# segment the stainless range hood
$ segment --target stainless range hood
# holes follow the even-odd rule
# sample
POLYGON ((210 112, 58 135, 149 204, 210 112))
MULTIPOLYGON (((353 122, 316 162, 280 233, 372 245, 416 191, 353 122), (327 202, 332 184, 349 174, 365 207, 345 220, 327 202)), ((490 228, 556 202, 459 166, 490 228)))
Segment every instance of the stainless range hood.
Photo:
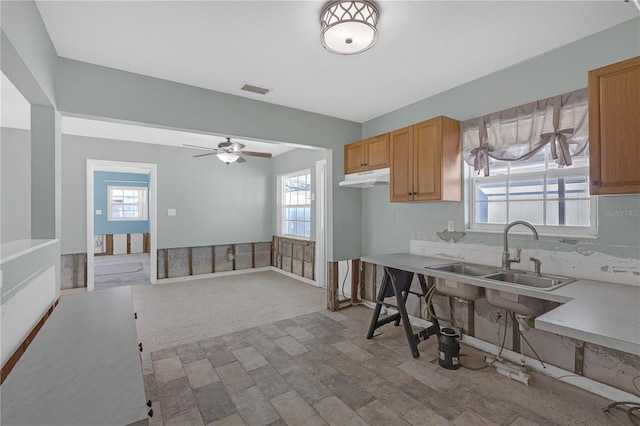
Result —
POLYGON ((342 187, 365 188, 370 188, 382 184, 389 184, 390 180, 390 168, 384 168, 375 170, 345 175, 345 179, 338 184, 342 187))

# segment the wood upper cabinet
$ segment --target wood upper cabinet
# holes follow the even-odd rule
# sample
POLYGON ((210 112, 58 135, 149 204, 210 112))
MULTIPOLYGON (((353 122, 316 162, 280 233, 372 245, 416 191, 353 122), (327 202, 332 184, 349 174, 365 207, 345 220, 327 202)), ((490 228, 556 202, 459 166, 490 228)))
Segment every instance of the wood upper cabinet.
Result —
POLYGON ((389 133, 356 142, 344 146, 345 170, 345 174, 357 173, 363 171, 372 170, 389 167, 389 133))
POLYGON ((591 194, 597 195, 606 194, 640 193, 640 56, 594 70, 589 72, 589 129, 591 194))
POLYGON ((445 117, 438 117, 433 119, 394 131, 390 133, 390 161, 391 165, 390 198, 392 202, 421 201, 461 201, 461 162, 460 139, 460 126, 458 121, 445 117))

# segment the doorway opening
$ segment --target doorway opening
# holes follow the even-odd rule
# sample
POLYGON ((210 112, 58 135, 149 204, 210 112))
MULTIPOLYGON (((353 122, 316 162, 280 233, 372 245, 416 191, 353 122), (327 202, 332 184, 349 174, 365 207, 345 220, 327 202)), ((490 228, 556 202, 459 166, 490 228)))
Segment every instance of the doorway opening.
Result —
POLYGON ((123 162, 88 159, 87 164, 87 290, 148 283, 155 284, 157 277, 157 213, 156 208, 157 180, 155 164, 123 162), (139 219, 139 223, 146 222, 145 232, 136 232, 135 220, 128 220, 132 225, 128 230, 133 232, 105 233, 105 222, 118 222, 126 219, 139 219), (105 192, 98 203, 96 199, 96 192, 105 192), (103 185, 96 185, 99 179, 103 181, 103 185))

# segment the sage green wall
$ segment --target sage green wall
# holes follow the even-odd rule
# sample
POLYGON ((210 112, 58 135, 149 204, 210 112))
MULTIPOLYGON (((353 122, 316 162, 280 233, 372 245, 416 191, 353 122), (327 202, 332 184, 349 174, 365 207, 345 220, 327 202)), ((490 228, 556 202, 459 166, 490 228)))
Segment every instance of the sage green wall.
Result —
POLYGON ((86 252, 86 159, 93 159, 157 164, 158 248, 179 247, 262 241, 271 241, 272 236, 273 186, 271 159, 250 157, 246 163, 226 165, 213 156, 193 158, 197 151, 192 149, 67 135, 63 135, 62 152, 62 167, 64 171, 62 179, 62 254, 86 252), (177 216, 167 216, 167 209, 177 209, 177 216))
MULTIPOLYGON (((468 83, 370 121, 363 124, 363 137, 374 136, 440 115, 445 115, 461 121, 535 100, 567 92, 587 86, 587 72, 592 69, 632 57, 640 55, 640 17, 501 71, 468 83)), ((437 239, 435 233, 446 229, 448 219, 455 220, 457 230, 463 230, 465 218, 464 202, 389 203, 388 186, 362 190, 363 215, 362 219, 363 239, 362 254, 372 254, 407 251, 409 239, 437 239)), ((622 257, 640 259, 640 219, 636 216, 614 216, 609 212, 638 211, 640 207, 640 195, 599 197, 599 238, 595 241, 587 241, 590 250, 600 251, 622 257)), ((463 241, 495 245, 502 245, 501 236, 488 234, 469 234, 463 241)), ((548 249, 573 250, 575 246, 556 243, 557 239, 548 243, 548 249)))
POLYGON ((0 154, 1 163, 0 176, 1 187, 0 191, 1 219, 1 243, 31 238, 31 199, 30 134, 29 130, 6 128, 2 127, 1 131, 0 154))
POLYGON ((55 105, 55 70, 58 58, 34 1, 0 1, 0 10, 2 33, 2 70, 28 101, 33 104, 48 105, 55 105))
MULTIPOLYGON (((253 138, 333 149, 332 162, 333 189, 337 189, 337 182, 342 179, 343 161, 343 145, 361 139, 361 125, 356 123, 191 86, 76 61, 60 58, 58 63, 56 94, 60 111, 72 115, 102 117, 181 129, 201 131, 237 137, 253 138)), ((343 191, 333 190, 332 195, 332 209, 330 213, 329 234, 333 241, 328 244, 330 261, 359 257, 361 245, 361 201, 343 191)))
POLYGON ((315 197, 317 185, 316 180, 316 161, 322 160, 327 158, 329 153, 325 150, 297 148, 273 158, 273 176, 272 181, 274 185, 273 231, 275 235, 278 228, 277 219, 278 221, 277 208, 277 177, 280 175, 310 168, 311 172, 312 193, 315 199, 311 201, 311 240, 315 241, 316 218, 315 211, 316 206, 315 197))
MULTIPOLYGON (((60 180, 61 176, 60 161, 60 117, 55 109, 56 101, 55 77, 58 57, 33 0, 23 1, 0 1, 1 34, 0 45, 1 53, 0 68, 32 106, 32 117, 30 139, 30 146, 15 159, 17 163, 29 171, 30 181, 29 195, 30 199, 29 211, 21 212, 30 222, 30 237, 60 238, 60 180), (33 197, 39 193, 47 192, 47 196, 33 205, 33 197), (46 152, 34 153, 33 146, 46 146, 46 152), (43 168, 31 167, 34 156, 36 162, 43 168), (46 211, 46 215, 40 216, 41 211, 46 211)), ((22 259, 15 259, 27 266, 19 271, 26 276, 35 273, 45 263, 53 264, 55 268, 55 278, 56 298, 59 294, 60 282, 60 244, 56 240, 44 250, 39 250, 31 254, 37 261, 27 262, 22 259)), ((5 280, 3 294, 14 289, 19 283, 5 280)), ((34 324, 39 317, 30 319, 34 324)), ((10 157, 2 160, 13 161, 10 157)))

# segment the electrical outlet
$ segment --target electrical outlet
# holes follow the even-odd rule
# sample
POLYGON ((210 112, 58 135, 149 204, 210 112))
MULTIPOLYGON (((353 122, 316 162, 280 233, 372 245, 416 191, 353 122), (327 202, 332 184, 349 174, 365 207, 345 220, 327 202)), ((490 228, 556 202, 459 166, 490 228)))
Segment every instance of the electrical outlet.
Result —
POLYGON ((176 216, 176 209, 168 209, 168 216, 176 216))
POLYGON ((447 226, 447 230, 451 232, 454 232, 455 230, 455 224, 454 220, 449 220, 447 226))

